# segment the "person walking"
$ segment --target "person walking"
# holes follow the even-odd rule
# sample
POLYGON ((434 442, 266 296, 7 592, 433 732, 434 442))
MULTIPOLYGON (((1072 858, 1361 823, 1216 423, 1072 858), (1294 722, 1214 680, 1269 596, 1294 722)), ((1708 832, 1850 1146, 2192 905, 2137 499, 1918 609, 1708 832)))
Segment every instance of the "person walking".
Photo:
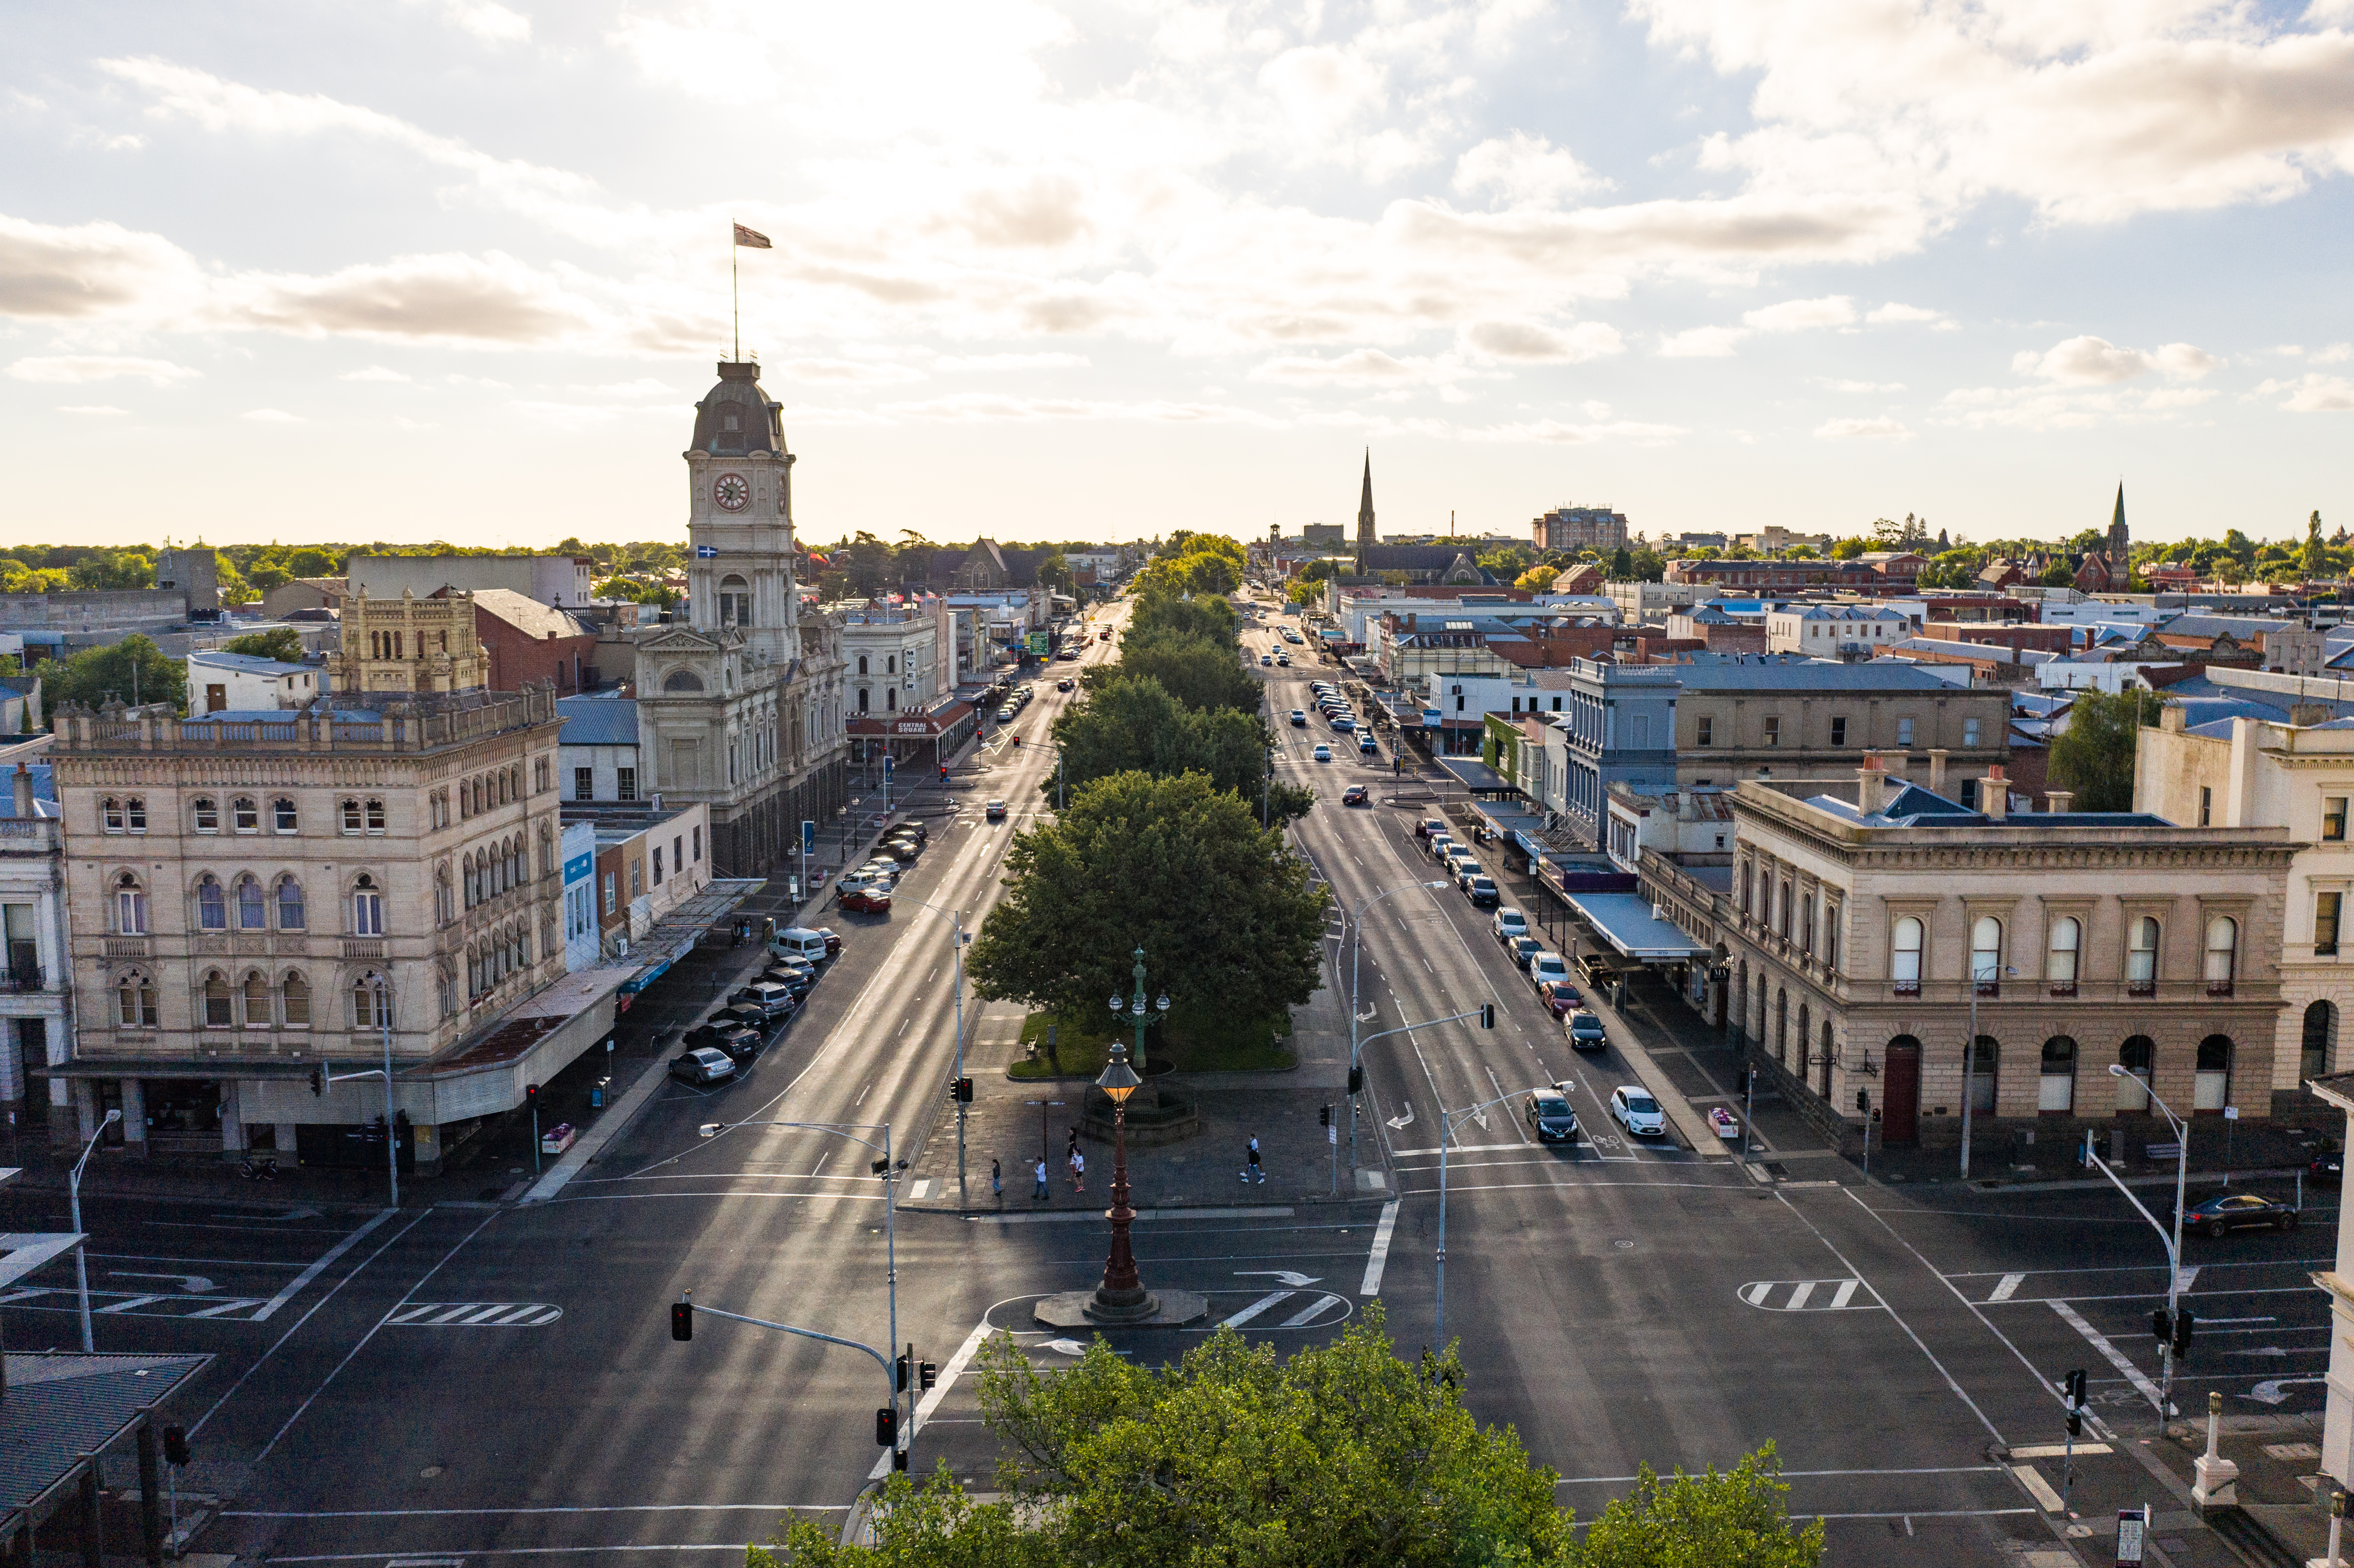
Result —
POLYGON ((1069 1157, 1075 1192, 1081 1194, 1085 1192, 1085 1176, 1086 1163, 1083 1152, 1075 1146, 1072 1150, 1069 1157))
POLYGON ((1034 1201, 1044 1201, 1050 1196, 1048 1185, 1046 1162, 1043 1157, 1035 1162, 1034 1201))
POLYGON ((992 1159, 991 1178, 993 1196, 1002 1198, 1002 1164, 998 1159, 992 1159))
POLYGON ((1246 1183, 1255 1181, 1263 1185, 1265 1179, 1262 1167, 1262 1160, 1258 1139, 1254 1135, 1249 1140, 1246 1153, 1247 1168, 1239 1173, 1240 1179, 1246 1183))
POLYGON ((1066 1150, 1066 1160, 1077 1154, 1079 1148, 1079 1136, 1076 1126, 1070 1126, 1067 1130, 1066 1150))

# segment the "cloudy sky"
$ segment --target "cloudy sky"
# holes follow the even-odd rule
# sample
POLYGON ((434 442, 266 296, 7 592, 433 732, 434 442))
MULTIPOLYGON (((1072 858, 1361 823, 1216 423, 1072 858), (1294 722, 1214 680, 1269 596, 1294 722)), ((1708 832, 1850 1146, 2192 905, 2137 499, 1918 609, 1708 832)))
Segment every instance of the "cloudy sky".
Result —
POLYGON ((775 249, 741 252, 742 336, 786 413, 803 535, 1131 538, 1182 525, 1245 533, 1353 518, 1361 450, 1372 446, 1383 529, 1514 530, 1553 504, 1613 504, 1650 534, 1772 524, 1844 532, 1907 510, 1974 537, 2099 526, 2121 478, 2137 536, 2296 533, 2309 510, 2354 526, 2354 298, 2346 276, 2354 207, 2354 0, 2221 5, 2170 0, 1635 0, 1617 5, 961 0, 936 6, 701 0, 387 0, 373 5, 128 3, 6 9, 0 39, 0 540, 666 538, 683 532, 690 409, 728 350, 730 219, 772 235, 775 249))

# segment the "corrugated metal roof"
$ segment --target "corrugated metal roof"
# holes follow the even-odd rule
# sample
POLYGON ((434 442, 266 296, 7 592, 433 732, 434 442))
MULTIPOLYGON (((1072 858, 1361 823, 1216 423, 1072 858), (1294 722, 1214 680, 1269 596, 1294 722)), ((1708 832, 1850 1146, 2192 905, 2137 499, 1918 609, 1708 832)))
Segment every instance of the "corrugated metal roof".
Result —
POLYGON ((28 1506, 73 1473, 80 1456, 100 1450, 116 1440, 143 1412, 162 1403, 212 1360, 210 1355, 104 1355, 8 1353, 5 1359, 7 1398, 0 1406, 0 1514, 12 1514, 28 1506))
POLYGON ((557 699, 558 714, 564 722, 558 743, 563 746, 638 745, 638 705, 632 700, 610 697, 575 696, 557 699))

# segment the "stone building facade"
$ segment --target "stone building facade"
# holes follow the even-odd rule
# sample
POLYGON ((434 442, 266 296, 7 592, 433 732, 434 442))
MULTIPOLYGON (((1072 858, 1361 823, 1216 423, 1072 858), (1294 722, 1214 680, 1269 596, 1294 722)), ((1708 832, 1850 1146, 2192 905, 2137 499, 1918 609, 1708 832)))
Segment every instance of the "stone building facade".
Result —
POLYGON ((693 445, 683 454, 688 467, 690 559, 686 621, 652 630, 634 646, 641 753, 647 793, 703 801, 709 810, 716 875, 761 875, 798 843, 800 821, 829 821, 847 803, 842 622, 804 604, 795 580, 790 471, 796 459, 786 448, 779 405, 764 395, 755 364, 722 362, 717 383, 698 405, 693 445))
POLYGON ((425 599, 406 589, 398 599, 374 599, 359 590, 343 600, 339 650, 327 660, 334 694, 362 696, 398 693, 444 694, 487 685, 490 662, 478 639, 476 612, 471 593, 425 599))

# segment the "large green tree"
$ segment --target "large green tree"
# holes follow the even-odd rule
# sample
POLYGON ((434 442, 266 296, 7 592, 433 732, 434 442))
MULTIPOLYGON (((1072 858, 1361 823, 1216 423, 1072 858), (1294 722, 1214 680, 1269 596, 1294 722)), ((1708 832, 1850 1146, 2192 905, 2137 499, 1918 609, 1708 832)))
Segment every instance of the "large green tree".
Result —
POLYGON ((1111 774, 1075 789, 1058 821, 1015 835, 1006 858, 1005 896, 985 919, 969 953, 968 968, 981 994, 1088 1017, 1102 1010, 1107 995, 1131 983, 1131 948, 1143 948, 1151 986, 1187 1005, 1215 1001, 1237 1017, 1259 1017, 1308 1001, 1316 986, 1327 895, 1288 844, 1282 826, 1261 830, 1256 801, 1220 789, 1206 773, 1161 778, 1140 770, 1111 774))
POLYGON ((1091 690, 1108 680, 1127 677, 1153 679, 1183 706, 1197 710, 1228 708, 1254 714, 1260 709, 1263 687, 1241 664, 1232 646, 1203 637, 1161 632, 1140 635, 1131 629, 1122 640, 1119 663, 1097 667, 1087 672, 1091 690))
POLYGON ((222 645, 222 652, 297 663, 304 662, 305 654, 300 633, 291 627, 279 627, 268 631, 251 633, 230 640, 222 645))
POLYGON ((2156 693, 2129 691, 2111 694, 2088 691, 2078 696, 2068 711, 2066 728, 2052 738, 2048 772, 2055 784, 2073 793, 2073 810, 2112 811, 2132 810, 2137 733, 2142 725, 2156 723, 2162 704, 2156 693))
POLYGON ((1087 702, 1066 709, 1051 727, 1062 761, 1061 778, 1050 774, 1041 787, 1047 798, 1116 773, 1140 771, 1163 777, 1192 771, 1208 776, 1217 789, 1241 792, 1248 804, 1266 806, 1272 822, 1303 816, 1315 802, 1312 791, 1278 780, 1267 782, 1267 727, 1257 715, 1231 708, 1188 709, 1151 677, 1122 674, 1093 687, 1087 702))
POLYGON ((1124 648, 1129 641, 1163 633, 1208 639, 1232 644, 1236 639, 1240 615, 1230 601, 1217 597, 1188 599, 1162 594, 1139 597, 1122 641, 1124 648))
POLYGON ((60 663, 44 664, 45 699, 51 706, 70 701, 97 708, 111 694, 144 705, 165 703, 185 713, 185 662, 164 654, 152 640, 135 633, 113 644, 85 650, 60 663))

